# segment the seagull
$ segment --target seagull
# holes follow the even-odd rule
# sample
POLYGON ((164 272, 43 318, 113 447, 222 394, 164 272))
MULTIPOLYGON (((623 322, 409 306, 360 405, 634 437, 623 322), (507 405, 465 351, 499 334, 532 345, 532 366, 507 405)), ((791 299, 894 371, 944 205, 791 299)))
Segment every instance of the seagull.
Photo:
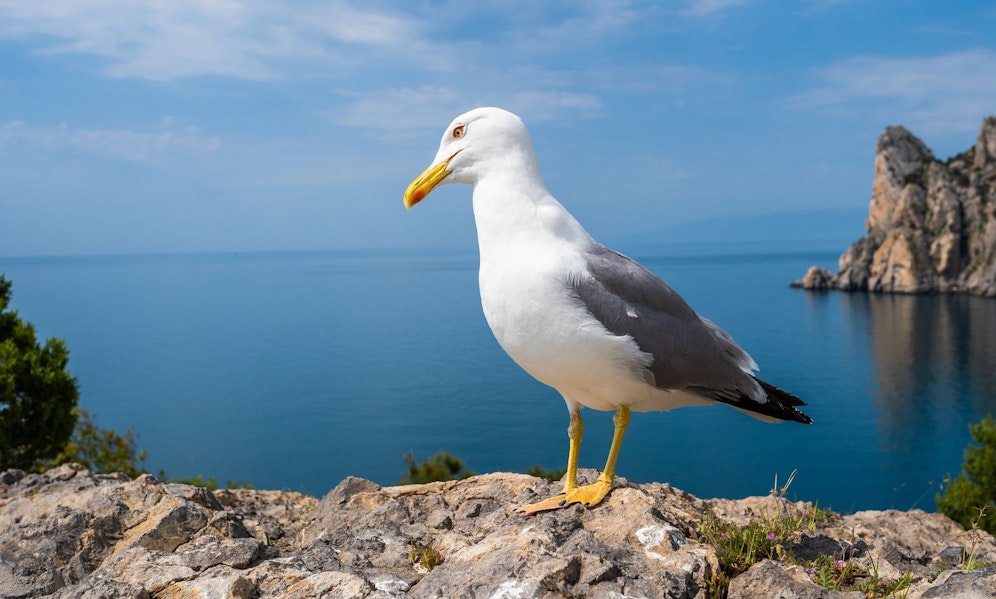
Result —
POLYGON ((755 377, 758 365, 722 328, 697 314, 670 286, 639 263, 598 243, 546 188, 527 129, 518 115, 498 108, 484 106, 460 115, 446 128, 433 162, 407 188, 402 199, 409 210, 440 184, 471 183, 480 257, 479 286, 484 315, 498 343, 522 369, 563 396, 570 414, 568 466, 562 493, 518 509, 521 514, 533 514, 578 503, 592 508, 611 492, 616 462, 632 412, 667 411, 675 408, 722 403, 767 422, 793 421, 810 425, 811 418, 796 408, 806 405, 801 399, 755 377), (578 456, 583 434, 582 407, 613 412, 614 432, 606 464, 596 482, 581 487, 577 480, 578 456))

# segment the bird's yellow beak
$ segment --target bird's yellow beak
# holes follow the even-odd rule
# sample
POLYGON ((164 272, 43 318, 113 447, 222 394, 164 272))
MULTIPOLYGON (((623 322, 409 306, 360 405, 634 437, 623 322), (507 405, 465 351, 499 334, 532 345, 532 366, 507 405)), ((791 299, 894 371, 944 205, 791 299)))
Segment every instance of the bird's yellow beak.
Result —
POLYGON ((424 171, 409 185, 404 194, 403 199, 406 210, 410 208, 425 198, 444 178, 450 174, 448 168, 449 164, 452 160, 459 152, 459 150, 445 161, 433 166, 431 166, 424 171))

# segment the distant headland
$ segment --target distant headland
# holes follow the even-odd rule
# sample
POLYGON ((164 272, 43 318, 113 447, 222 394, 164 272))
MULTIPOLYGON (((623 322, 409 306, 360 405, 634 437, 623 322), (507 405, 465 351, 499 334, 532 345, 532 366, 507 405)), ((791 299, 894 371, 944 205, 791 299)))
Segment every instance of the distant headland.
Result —
POLYGON ((960 293, 996 297, 996 115, 984 119, 975 146, 945 162, 938 161, 924 143, 902 126, 888 127, 877 142, 873 188, 866 227, 867 235, 853 244, 839 259, 839 271, 833 275, 826 269, 815 266, 791 286, 815 290, 829 289, 920 294, 939 293, 960 293))

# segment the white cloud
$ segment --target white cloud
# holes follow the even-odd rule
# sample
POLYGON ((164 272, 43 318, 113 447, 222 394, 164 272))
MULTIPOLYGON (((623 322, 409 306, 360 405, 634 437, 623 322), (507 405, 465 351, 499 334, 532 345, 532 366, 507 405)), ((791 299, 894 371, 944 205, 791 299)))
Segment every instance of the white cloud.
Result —
POLYGON ((321 112, 323 117, 337 125, 370 130, 375 135, 387 134, 394 138, 424 136, 427 132, 441 130, 454 117, 474 107, 494 105, 513 111, 531 123, 560 118, 591 118, 599 114, 602 104, 595 95, 568 91, 513 91, 501 90, 483 91, 473 98, 461 90, 447 87, 424 86, 420 88, 391 88, 368 94, 348 94, 350 100, 342 107, 321 112))
POLYGON ((471 107, 456 90, 446 87, 425 86, 418 88, 396 88, 380 90, 367 94, 343 94, 350 99, 344 106, 324 111, 321 115, 336 125, 372 130, 378 134, 387 132, 396 137, 405 137, 419 135, 427 129, 442 129, 453 117, 471 107))
POLYGON ((158 131, 145 132, 123 129, 94 129, 74 128, 64 123, 53 126, 36 127, 21 121, 11 121, 0 125, 0 152, 7 151, 22 152, 26 150, 73 151, 134 161, 144 161, 160 156, 175 154, 199 154, 213 152, 220 146, 220 139, 203 135, 194 128, 177 126, 173 119, 167 117, 157 126, 158 131))
POLYGON ((976 130, 982 116, 996 112, 996 52, 986 49, 922 58, 855 57, 838 63, 815 72, 820 85, 789 99, 789 105, 794 108, 819 111, 842 116, 873 116, 891 123, 900 121, 924 131, 947 132, 976 130))
POLYGON ((554 10, 558 15, 569 15, 562 21, 551 26, 540 19, 538 26, 521 28, 514 36, 519 43, 531 40, 533 44, 561 45, 566 41, 588 40, 602 33, 623 29, 640 16, 630 0, 597 0, 578 5, 578 14, 572 16, 570 11, 560 7, 554 10))
POLYGON ((864 0, 806 0, 798 11, 799 15, 808 17, 812 17, 841 6, 863 1, 864 0))
POLYGON ((655 64, 628 64, 610 67, 599 67, 586 70, 583 76, 584 80, 602 89, 650 92, 664 90, 672 93, 693 90, 713 90, 717 86, 725 86, 737 81, 737 76, 730 73, 724 73, 693 65, 655 64))
POLYGON ((53 0, 38 1, 0 0, 0 39, 17 39, 40 54, 84 54, 102 58, 101 67, 107 76, 165 81, 210 75, 252 80, 291 79, 306 71, 309 77, 328 78, 344 91, 329 102, 338 106, 318 113, 334 124, 386 132, 397 138, 440 127, 456 114, 475 106, 490 104, 511 108, 534 122, 559 117, 590 118, 601 113, 600 91, 623 89, 670 90, 709 75, 693 68, 651 66, 628 78, 618 76, 635 68, 583 60, 575 62, 573 49, 596 49, 601 40, 621 32, 658 6, 622 0, 597 0, 582 4, 484 1, 471 7, 454 1, 406 7, 404 14, 371 7, 356 0, 284 2, 269 0, 53 0), (537 56, 566 55, 573 59, 558 70, 535 67, 537 56))
POLYGON ((695 17, 709 17, 731 7, 739 6, 746 4, 747 0, 687 0, 684 15, 695 17))
POLYGON ((403 43, 417 45, 419 23, 393 13, 367 8, 358 8, 345 1, 285 3, 268 0, 171 0, 167 1, 107 0, 50 0, 46 1, 0 0, 0 38, 28 40, 43 53, 80 53, 103 57, 109 62, 105 72, 112 76, 163 80, 206 75, 220 75, 248 79, 271 79, 281 75, 279 60, 312 61, 347 69, 355 62, 348 53, 357 48, 396 48, 403 43))
MULTIPOLYGON (((426 73, 455 72, 462 67, 506 62, 525 55, 530 63, 537 52, 562 52, 568 48, 594 47, 605 37, 625 31, 627 27, 660 10, 657 5, 626 0, 596 0, 584 3, 538 3, 519 0, 500 2, 489 0, 471 4, 448 1, 425 4, 400 4, 393 10, 358 0, 302 0, 294 3, 267 0, 0 0, 0 39, 17 40, 41 55, 80 54, 102 58, 101 68, 107 76, 165 81, 202 76, 221 76, 252 80, 288 79, 303 69, 311 75, 363 74, 364 67, 402 66, 426 73)), ((730 3, 737 0, 707 0, 706 5, 730 3)), ((700 7, 695 11, 716 10, 700 7)))
POLYGON ((592 94, 563 91, 524 91, 510 95, 508 108, 521 116, 528 122, 537 122, 550 120, 561 117, 566 113, 575 118, 591 118, 597 116, 602 109, 602 105, 598 98, 592 94))

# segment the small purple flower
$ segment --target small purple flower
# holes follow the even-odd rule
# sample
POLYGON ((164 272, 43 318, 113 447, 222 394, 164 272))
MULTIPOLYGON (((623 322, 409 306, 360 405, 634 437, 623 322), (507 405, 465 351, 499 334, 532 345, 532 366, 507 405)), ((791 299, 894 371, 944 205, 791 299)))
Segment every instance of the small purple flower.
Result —
POLYGON ((844 566, 844 562, 841 560, 837 560, 836 562, 836 566, 839 568, 841 568, 844 566))
POLYGON ((771 540, 773 540, 775 537, 776 536, 774 532, 772 532, 766 535, 766 539, 771 540))
POLYGON ((727 533, 723 532, 722 534, 721 532, 721 538, 725 539, 726 537, 727 539, 727 533))

